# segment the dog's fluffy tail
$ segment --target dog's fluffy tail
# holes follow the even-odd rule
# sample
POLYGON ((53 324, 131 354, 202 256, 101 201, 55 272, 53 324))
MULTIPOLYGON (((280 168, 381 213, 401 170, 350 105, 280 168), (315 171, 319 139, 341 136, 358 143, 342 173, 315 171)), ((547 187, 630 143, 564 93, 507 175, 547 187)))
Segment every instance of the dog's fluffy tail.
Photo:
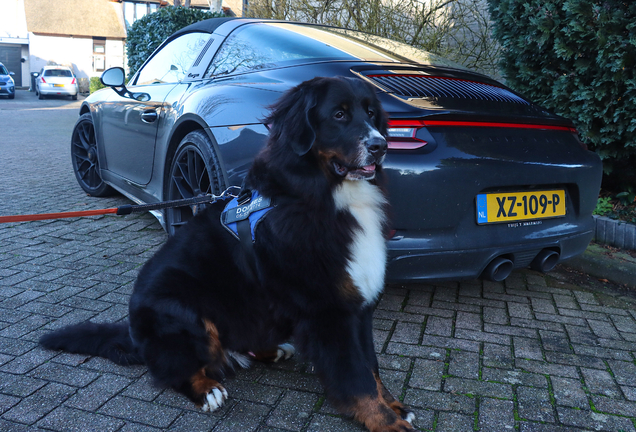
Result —
POLYGON ((39 342, 43 347, 53 350, 61 350, 71 353, 94 355, 106 358, 120 365, 126 365, 143 364, 143 360, 137 351, 129 334, 129 327, 128 322, 116 323, 93 323, 88 321, 83 323, 68 326, 44 335, 40 338, 39 342))

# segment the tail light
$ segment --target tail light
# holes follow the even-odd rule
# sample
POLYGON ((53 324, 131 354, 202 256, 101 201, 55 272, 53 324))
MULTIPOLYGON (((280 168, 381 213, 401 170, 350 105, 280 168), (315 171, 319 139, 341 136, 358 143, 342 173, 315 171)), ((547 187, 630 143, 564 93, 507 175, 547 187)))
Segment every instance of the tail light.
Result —
POLYGON ((388 121, 388 135, 387 140, 389 149, 395 149, 410 150, 424 148, 430 142, 421 138, 431 135, 425 132, 417 134, 422 128, 439 127, 483 127, 506 128, 536 129, 569 131, 576 136, 581 146, 586 147, 578 138, 576 129, 570 126, 550 125, 494 122, 468 121, 442 120, 411 120, 393 119, 388 121))
POLYGON ((390 149, 412 150, 421 148, 427 145, 428 142, 417 137, 417 131, 424 126, 423 121, 413 120, 389 120, 387 131, 388 133, 387 141, 389 150, 390 149))
POLYGON ((74 77, 71 83, 72 84, 76 84, 76 78, 74 77))
POLYGON ((42 83, 46 83, 45 79, 42 77, 40 78, 42 83))

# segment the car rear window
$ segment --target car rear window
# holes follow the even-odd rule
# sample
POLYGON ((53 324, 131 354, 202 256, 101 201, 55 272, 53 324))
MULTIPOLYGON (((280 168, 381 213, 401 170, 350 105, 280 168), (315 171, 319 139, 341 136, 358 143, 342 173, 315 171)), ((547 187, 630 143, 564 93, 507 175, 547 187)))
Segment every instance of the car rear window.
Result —
POLYGON ((463 68, 438 56, 401 43, 360 32, 324 26, 287 23, 260 23, 245 25, 234 31, 224 43, 206 71, 205 77, 209 78, 214 76, 245 72, 297 64, 325 61, 339 61, 411 62, 463 68))
POLYGON ((44 71, 43 75, 49 77, 72 77, 72 74, 70 70, 56 69, 49 69, 44 71))

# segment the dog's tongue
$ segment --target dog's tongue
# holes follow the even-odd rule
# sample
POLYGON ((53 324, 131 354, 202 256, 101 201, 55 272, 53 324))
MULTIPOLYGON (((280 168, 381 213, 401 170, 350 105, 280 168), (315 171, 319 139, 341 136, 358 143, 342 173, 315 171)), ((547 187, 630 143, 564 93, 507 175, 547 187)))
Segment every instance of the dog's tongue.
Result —
POLYGON ((372 172, 375 171, 376 166, 374 165, 376 164, 372 164, 370 165, 365 166, 361 169, 364 171, 372 172))

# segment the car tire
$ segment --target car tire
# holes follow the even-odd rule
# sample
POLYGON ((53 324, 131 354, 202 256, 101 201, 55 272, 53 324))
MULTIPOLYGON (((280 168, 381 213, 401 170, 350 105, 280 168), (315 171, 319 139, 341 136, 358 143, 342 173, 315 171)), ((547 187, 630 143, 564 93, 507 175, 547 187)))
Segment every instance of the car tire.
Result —
POLYGON ((115 191, 101 179, 95 132, 92 118, 90 113, 85 113, 79 117, 74 127, 71 140, 71 156, 73 169, 77 180, 81 188, 90 196, 101 197, 113 195, 115 191))
POLYGON ((39 100, 43 100, 44 98, 44 97, 41 93, 37 92, 38 98, 39 100))
POLYGON ((72 100, 77 100, 78 98, 77 94, 73 95, 72 96, 72 100))
MULTIPOLYGON (((210 194, 219 195, 227 188, 222 175, 222 170, 211 140, 203 130, 197 130, 187 134, 181 141, 174 154, 166 180, 166 200, 174 200, 188 198, 210 194)), ((165 209, 166 230, 169 235, 174 235, 178 228, 186 223, 199 211, 205 206, 202 205, 182 207, 165 209)))
POLYGON ((12 94, 8 96, 8 99, 14 99, 15 98, 15 94, 12 94))

